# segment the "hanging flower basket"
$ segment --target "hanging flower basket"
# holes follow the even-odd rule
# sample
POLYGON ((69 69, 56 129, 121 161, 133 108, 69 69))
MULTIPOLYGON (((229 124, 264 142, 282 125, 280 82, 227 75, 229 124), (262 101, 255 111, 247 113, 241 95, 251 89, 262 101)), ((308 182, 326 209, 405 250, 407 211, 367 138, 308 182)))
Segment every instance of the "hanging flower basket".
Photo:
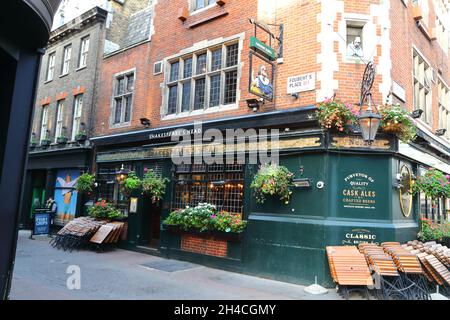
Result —
POLYGON ((258 203, 263 204, 266 200, 267 197, 277 196, 285 205, 289 204, 292 193, 293 181, 294 174, 289 171, 286 167, 272 164, 266 164, 261 166, 250 187, 253 189, 255 197, 258 203))
POLYGON ((328 99, 318 104, 317 109, 317 118, 321 127, 326 130, 335 130, 339 132, 349 132, 353 126, 357 124, 357 119, 359 112, 357 108, 347 103, 343 103, 338 99, 328 99))
POLYGON ((382 128, 382 131, 386 133, 395 134, 401 133, 402 129, 402 125, 400 124, 395 124, 389 123, 391 124, 388 124, 382 128))
POLYGON ((399 105, 386 105, 380 107, 381 123, 381 128, 382 132, 390 134, 395 134, 402 142, 407 143, 415 139, 416 135, 416 128, 415 121, 409 116, 409 112, 403 108, 399 105))

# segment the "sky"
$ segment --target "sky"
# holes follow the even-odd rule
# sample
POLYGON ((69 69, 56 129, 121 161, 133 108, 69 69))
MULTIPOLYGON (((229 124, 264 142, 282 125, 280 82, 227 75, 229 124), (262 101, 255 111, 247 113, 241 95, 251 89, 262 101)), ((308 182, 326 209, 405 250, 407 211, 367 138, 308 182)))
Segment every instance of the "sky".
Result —
MULTIPOLYGON (((71 20, 82 13, 87 11, 93 7, 99 5, 99 6, 105 4, 106 0, 65 0, 65 20, 64 18, 65 24, 71 20)), ((61 19, 60 10, 58 10, 54 18, 53 29, 58 28, 61 24, 61 19)), ((61 5, 60 8, 61 10, 61 5)))

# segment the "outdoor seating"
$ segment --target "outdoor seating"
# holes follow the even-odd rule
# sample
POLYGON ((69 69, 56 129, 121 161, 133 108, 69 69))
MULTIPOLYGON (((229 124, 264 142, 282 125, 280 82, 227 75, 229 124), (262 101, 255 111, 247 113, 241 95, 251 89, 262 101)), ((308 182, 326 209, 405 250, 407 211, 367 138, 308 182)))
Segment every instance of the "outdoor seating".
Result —
POLYGON ((350 291, 355 290, 361 290, 369 297, 367 286, 373 286, 373 280, 364 255, 358 251, 357 247, 327 247, 326 249, 330 268, 333 280, 338 284, 338 292, 348 299, 350 291))

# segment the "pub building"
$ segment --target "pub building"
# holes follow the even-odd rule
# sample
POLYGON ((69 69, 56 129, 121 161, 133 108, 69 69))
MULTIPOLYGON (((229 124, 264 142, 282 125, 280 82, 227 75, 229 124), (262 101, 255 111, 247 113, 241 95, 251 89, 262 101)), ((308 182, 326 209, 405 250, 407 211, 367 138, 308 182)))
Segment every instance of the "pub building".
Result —
MULTIPOLYGON (((393 1, 368 4, 349 0, 306 2, 301 6, 288 2, 271 7, 272 1, 245 1, 245 20, 242 15, 242 1, 222 1, 198 7, 189 0, 161 1, 154 5, 153 32, 148 47, 141 45, 112 57, 102 77, 95 131, 91 140, 94 152, 93 167, 98 185, 95 196, 117 204, 127 216, 128 229, 124 247, 176 259, 272 279, 302 284, 317 283, 332 287, 325 250, 326 246, 355 245, 361 242, 409 241, 417 238, 420 216, 447 217, 450 206, 443 199, 437 208, 432 208, 429 199, 409 194, 412 181, 430 166, 450 174, 448 141, 430 131, 437 128, 436 121, 426 127, 419 123, 415 140, 408 144, 401 143, 395 135, 371 132, 368 139, 364 126, 348 134, 322 129, 316 116, 316 103, 336 94, 342 101, 355 105, 368 97, 358 92, 373 93, 373 105, 399 102, 406 110, 426 109, 420 122, 429 121, 430 112, 439 113, 423 89, 417 92, 427 60, 423 56, 435 56, 415 41, 422 35, 412 15, 412 5, 393 1), (254 155, 254 147, 246 150, 246 163, 213 163, 175 164, 171 155, 179 149, 177 137, 189 133, 192 141, 200 141, 209 129, 219 129, 225 138, 227 129, 256 130, 256 137, 264 129, 279 130, 279 163, 295 175, 291 201, 287 205, 274 197, 259 205, 250 186, 260 166, 250 161, 254 155), (221 210, 241 215, 249 223, 240 237, 218 235, 212 238, 171 230, 162 223, 173 210, 196 206, 200 203, 211 203, 221 210), (143 195, 136 194, 128 198, 122 194, 118 178, 132 171, 141 177, 150 169, 169 180, 163 200, 156 205, 143 195), (117 75, 135 72, 135 87, 126 94, 132 96, 131 119, 119 118, 123 98, 115 88, 121 88, 117 75), (379 70, 364 78, 363 73, 367 61, 374 61, 379 70), (410 30, 407 38, 390 37, 404 28, 410 30), (357 38, 363 39, 363 45, 355 52, 347 49, 358 43, 357 38), (413 74, 405 66, 415 70, 417 86, 411 87, 413 74), (266 28, 247 16, 273 24, 266 28), (406 65, 405 57, 412 52, 413 56, 406 65), (330 27, 337 25, 341 37, 330 27), (407 80, 399 73, 407 69, 407 80), (196 122, 201 121, 201 131, 197 130, 196 122), (267 38, 268 28, 274 32, 267 38)), ((201 147, 190 148, 193 157, 210 151, 209 140, 201 147)), ((443 83, 448 76, 444 71, 435 78, 443 83)))
MULTIPOLYGON (((355 245, 361 242, 408 241, 416 238, 420 212, 444 216, 447 208, 444 200, 433 213, 428 199, 414 197, 405 190, 406 181, 431 166, 450 173, 448 162, 449 149, 442 146, 437 150, 432 147, 437 142, 420 132, 416 142, 420 149, 400 143, 395 136, 379 134, 371 145, 367 144, 360 134, 346 135, 320 130, 315 119, 315 106, 242 117, 208 121, 203 123, 202 131, 212 128, 218 129, 279 128, 281 133, 279 144, 280 163, 294 173, 296 185, 291 202, 287 206, 276 198, 270 199, 263 205, 257 204, 249 187, 259 165, 247 164, 250 156, 247 151, 246 164, 208 164, 175 165, 170 157, 177 142, 172 142, 170 133, 180 127, 171 127, 100 137, 91 139, 97 149, 96 160, 99 197, 119 203, 128 216, 128 232, 127 247, 143 251, 155 251, 165 257, 191 261, 206 265, 290 282, 307 284, 313 282, 316 275, 320 284, 331 285, 324 247, 331 245, 355 245), (241 239, 226 239, 204 240, 204 248, 193 248, 192 244, 195 240, 192 235, 175 233, 165 229, 161 223, 171 211, 207 202, 215 204, 219 209, 242 215, 249 223, 241 239), (149 168, 170 179, 164 199, 159 207, 138 194, 137 210, 130 212, 129 202, 121 193, 116 177, 121 170, 134 170, 141 177, 149 168), (216 250, 205 252, 212 245, 216 250)), ((191 133, 195 127, 191 124, 182 127, 191 133)))

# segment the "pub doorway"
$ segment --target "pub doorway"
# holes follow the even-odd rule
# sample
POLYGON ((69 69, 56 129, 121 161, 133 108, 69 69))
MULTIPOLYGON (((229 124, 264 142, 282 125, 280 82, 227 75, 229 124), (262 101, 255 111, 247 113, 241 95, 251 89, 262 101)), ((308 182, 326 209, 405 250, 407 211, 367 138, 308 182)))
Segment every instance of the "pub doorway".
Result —
MULTIPOLYGON (((153 249, 158 249, 160 241, 160 234, 162 207, 162 203, 153 203, 151 198, 144 196, 143 203, 143 221, 142 226, 143 226, 141 242, 141 246, 147 247, 153 249)), ((144 163, 143 170, 145 175, 148 171, 153 170, 156 175, 162 177, 163 175, 163 168, 164 164, 162 160, 160 160, 144 163)))

